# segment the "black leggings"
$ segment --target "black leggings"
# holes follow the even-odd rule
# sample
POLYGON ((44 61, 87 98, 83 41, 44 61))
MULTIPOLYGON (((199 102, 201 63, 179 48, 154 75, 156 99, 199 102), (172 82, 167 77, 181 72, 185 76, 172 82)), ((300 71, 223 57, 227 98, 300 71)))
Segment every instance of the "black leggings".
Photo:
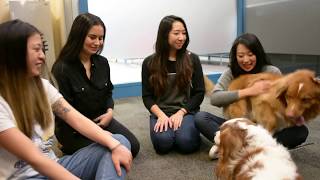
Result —
POLYGON ((303 125, 304 126, 296 126, 284 129, 274 134, 274 138, 276 138, 278 142, 282 144, 289 149, 291 149, 305 142, 309 133, 308 129, 307 127, 303 125))
MULTIPOLYGON (((93 143, 92 141, 83 136, 77 132, 64 122, 58 121, 56 121, 56 125, 55 134, 59 142, 62 146, 61 150, 65 154, 72 154, 78 150, 79 149, 89 145, 89 144, 93 143)), ((120 134, 126 137, 130 143, 131 145, 131 152, 133 157, 135 157, 138 153, 140 149, 140 144, 138 140, 132 132, 119 122, 113 118, 107 127, 103 129, 106 130, 112 133, 113 134, 120 134)))
MULTIPOLYGON (((290 149, 295 147, 305 142, 308 136, 309 132, 306 126, 295 126, 293 127, 287 128, 280 131, 274 134, 274 138, 280 143, 286 147, 290 149)), ((224 121, 225 123, 225 119, 216 116, 210 113, 206 112, 198 112, 195 116, 195 122, 196 126, 203 135, 209 140, 213 142, 214 142, 214 137, 217 131, 219 131, 219 128, 224 121)))
POLYGON ((129 130, 123 125, 116 120, 114 119, 112 119, 112 120, 107 127, 103 128, 106 130, 112 133, 113 134, 120 134, 126 137, 129 141, 131 145, 131 152, 133 157, 136 157, 140 149, 140 144, 138 140, 133 133, 129 130))

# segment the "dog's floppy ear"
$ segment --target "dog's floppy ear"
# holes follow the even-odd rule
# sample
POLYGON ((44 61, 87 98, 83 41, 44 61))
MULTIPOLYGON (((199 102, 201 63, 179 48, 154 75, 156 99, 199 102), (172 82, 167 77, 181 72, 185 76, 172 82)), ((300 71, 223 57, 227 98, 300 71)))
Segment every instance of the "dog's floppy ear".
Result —
POLYGON ((232 128, 230 125, 229 127, 231 128, 227 128, 220 132, 220 143, 221 153, 220 157, 222 161, 227 161, 227 159, 234 157, 236 152, 243 147, 246 134, 244 133, 247 131, 239 128, 232 128))
POLYGON ((231 176, 232 178, 232 172, 230 172, 230 169, 225 165, 228 165, 232 159, 234 159, 237 154, 243 146, 244 143, 242 139, 244 135, 239 135, 237 131, 244 131, 240 129, 236 130, 230 126, 226 125, 225 125, 223 130, 220 130, 220 143, 218 146, 219 159, 216 168, 216 175, 221 179, 230 179, 231 176))
POLYGON ((317 95, 316 96, 319 101, 320 99, 320 77, 313 77, 312 80, 316 85, 316 89, 315 89, 317 93, 316 92, 317 95))
POLYGON ((287 79, 287 78, 284 77, 280 79, 275 81, 274 84, 275 85, 271 88, 274 88, 275 93, 275 97, 278 98, 284 94, 287 90, 289 85, 287 84, 289 83, 287 79))
POLYGON ((289 84, 288 80, 289 81, 287 77, 282 77, 282 78, 275 81, 274 80, 274 85, 272 87, 273 91, 274 89, 275 95, 274 93, 275 97, 275 98, 279 99, 280 102, 284 104, 285 107, 287 104, 286 102, 285 95, 289 85, 288 82, 289 84))

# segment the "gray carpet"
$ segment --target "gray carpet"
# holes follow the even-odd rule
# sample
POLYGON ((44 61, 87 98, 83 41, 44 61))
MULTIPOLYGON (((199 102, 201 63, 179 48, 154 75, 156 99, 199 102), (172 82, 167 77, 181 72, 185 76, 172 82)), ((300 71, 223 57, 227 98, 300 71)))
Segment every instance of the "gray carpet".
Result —
MULTIPOLYGON (((115 100, 115 109, 114 114, 115 118, 127 126, 138 138, 141 144, 140 152, 134 160, 133 166, 130 173, 128 175, 128 180, 199 180, 204 180, 215 179, 213 171, 216 161, 210 161, 208 157, 208 152, 211 147, 211 143, 204 138, 200 150, 195 153, 188 155, 182 155, 174 152, 164 155, 159 155, 155 153, 150 140, 149 131, 149 113, 143 105, 141 97, 132 97, 128 98, 115 100)), ((320 179, 320 146, 319 148, 320 140, 320 118, 316 118, 318 119, 309 124, 309 128, 310 134, 306 143, 314 143, 290 151, 294 160, 295 161, 302 176, 307 180, 320 179)), ((201 110, 207 111, 209 112, 218 111, 220 110, 210 105, 207 97, 201 105, 201 110)))

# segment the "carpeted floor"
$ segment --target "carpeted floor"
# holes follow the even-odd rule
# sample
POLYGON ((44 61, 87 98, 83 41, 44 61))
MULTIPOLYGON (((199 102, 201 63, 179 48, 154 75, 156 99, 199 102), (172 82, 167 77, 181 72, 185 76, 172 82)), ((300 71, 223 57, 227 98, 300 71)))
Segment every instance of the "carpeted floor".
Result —
MULTIPOLYGON (((128 175, 128 180, 205 180, 214 179, 214 171, 213 171, 216 161, 210 161, 208 157, 208 152, 211 147, 211 143, 202 137, 203 142, 199 151, 189 155, 181 155, 176 152, 172 152, 166 155, 159 155, 155 153, 150 140, 149 131, 149 113, 143 105, 141 97, 132 97, 128 98, 115 100, 115 118, 127 126, 138 138, 141 144, 141 149, 139 154, 134 160, 133 166, 131 171, 128 175)), ((311 145, 307 145, 290 151, 294 160, 299 168, 299 171, 306 180, 310 180, 319 179, 320 175, 320 146, 320 117, 309 125, 310 134, 306 143, 311 143, 311 145)), ((216 112, 220 110, 209 104, 209 99, 206 97, 201 106, 201 110, 212 112, 216 112)))

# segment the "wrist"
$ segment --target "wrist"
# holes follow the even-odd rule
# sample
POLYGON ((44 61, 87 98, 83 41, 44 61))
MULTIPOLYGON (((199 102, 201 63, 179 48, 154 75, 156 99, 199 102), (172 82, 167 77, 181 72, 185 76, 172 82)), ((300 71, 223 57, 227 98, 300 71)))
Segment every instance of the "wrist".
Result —
POLYGON ((183 115, 187 114, 187 111, 183 108, 179 109, 180 113, 181 111, 183 115))
POLYGON ((120 142, 111 148, 110 149, 111 153, 112 152, 116 149, 122 144, 120 142))
POLYGON ((239 90, 238 93, 239 98, 243 98, 251 95, 249 95, 250 93, 250 91, 247 87, 246 89, 239 90))

